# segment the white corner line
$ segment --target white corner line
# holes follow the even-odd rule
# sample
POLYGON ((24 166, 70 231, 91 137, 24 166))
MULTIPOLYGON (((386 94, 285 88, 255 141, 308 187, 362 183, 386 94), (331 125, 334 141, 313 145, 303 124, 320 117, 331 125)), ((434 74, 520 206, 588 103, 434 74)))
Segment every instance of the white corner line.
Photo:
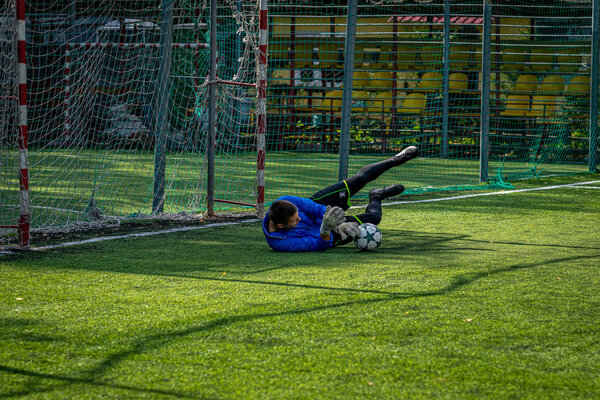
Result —
POLYGON ((99 242, 111 240, 137 237, 141 237, 180 232, 190 231, 225 226, 261 221, 257 219, 246 220, 233 222, 216 223, 198 226, 190 226, 156 231, 136 233, 121 235, 117 235, 94 238, 84 240, 67 242, 58 244, 31 248, 32 251, 38 251, 49 250, 59 248, 99 242))
MULTIPOLYGON (((592 181, 550 186, 541 187, 524 189, 509 190, 505 190, 494 192, 479 193, 473 194, 449 197, 409 201, 402 201, 382 203, 382 205, 388 206, 393 205, 422 203, 444 201, 461 199, 475 197, 484 196, 503 195, 507 194, 529 192, 529 191, 548 190, 569 187, 600 183, 600 181, 592 181)), ((365 206, 353 206, 349 208, 362 208, 365 206)))

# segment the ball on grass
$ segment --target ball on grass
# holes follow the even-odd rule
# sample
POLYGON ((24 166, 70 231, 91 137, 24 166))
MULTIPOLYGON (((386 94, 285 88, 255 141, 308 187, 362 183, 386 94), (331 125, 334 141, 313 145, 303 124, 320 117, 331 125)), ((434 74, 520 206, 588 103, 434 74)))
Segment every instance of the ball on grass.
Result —
POLYGON ((373 224, 369 223, 364 223, 359 226, 359 235, 354 238, 354 243, 356 247, 362 251, 371 251, 375 249, 380 246, 382 240, 382 236, 381 232, 377 226, 373 224))

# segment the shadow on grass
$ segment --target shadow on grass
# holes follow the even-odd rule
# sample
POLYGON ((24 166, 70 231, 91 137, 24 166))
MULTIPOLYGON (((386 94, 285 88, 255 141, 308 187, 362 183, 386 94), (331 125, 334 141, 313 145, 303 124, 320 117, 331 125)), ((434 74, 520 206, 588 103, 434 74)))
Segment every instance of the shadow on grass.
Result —
MULTIPOLYGON (((303 307, 279 312, 265 313, 257 313, 219 318, 208 322, 198 324, 185 329, 174 330, 169 333, 152 334, 135 340, 128 349, 117 352, 109 356, 93 368, 81 371, 75 376, 34 372, 5 365, 0 365, 0 371, 29 378, 58 381, 62 384, 56 385, 26 389, 0 394, 0 398, 4 398, 53 391, 70 385, 83 384, 102 387, 181 398, 188 397, 198 398, 197 396, 176 392, 109 383, 102 380, 104 375, 124 360, 132 357, 161 347, 179 339, 195 334, 209 331, 234 324, 263 319, 302 314, 347 307, 385 302, 445 295, 484 278, 508 272, 533 268, 543 265, 571 262, 578 260, 588 260, 600 258, 599 254, 559 258, 526 264, 517 264, 501 268, 470 274, 457 275, 446 287, 435 290, 431 290, 415 293, 400 293, 342 288, 297 285, 259 281, 231 280, 225 280, 219 279, 220 282, 229 281, 250 283, 254 284, 295 286, 319 289, 351 291, 379 295, 375 298, 341 302, 310 307, 303 307)), ((219 280, 214 278, 198 277, 191 277, 195 279, 208 280, 219 280)))

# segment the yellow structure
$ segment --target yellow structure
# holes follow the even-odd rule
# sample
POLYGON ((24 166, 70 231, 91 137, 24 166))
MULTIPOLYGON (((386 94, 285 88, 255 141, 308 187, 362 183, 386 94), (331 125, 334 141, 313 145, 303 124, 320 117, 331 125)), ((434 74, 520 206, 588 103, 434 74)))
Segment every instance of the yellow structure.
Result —
POLYGON ((441 90, 442 86, 442 74, 436 71, 430 71, 432 72, 427 72, 423 74, 419 82, 417 89, 420 92, 432 92, 441 90))
POLYGON ((566 94, 573 96, 588 96, 590 92, 590 78, 585 75, 581 75, 577 76, 574 76, 570 81, 567 88, 566 94))
POLYGON ((505 104, 506 106, 505 110, 500 114, 503 116, 525 116, 530 110, 529 106, 530 98, 528 95, 509 95, 505 104))
POLYGON ((423 113, 426 109, 426 102, 427 98, 425 94, 421 93, 410 93, 404 100, 401 107, 398 110, 399 113, 408 114, 419 114, 423 113))
POLYGON ((538 83, 538 79, 535 75, 527 74, 522 74, 524 75, 519 75, 511 92, 517 93, 531 93, 537 90, 538 83))
POLYGON ((531 111, 527 114, 532 117, 550 117, 556 115, 559 109, 559 105, 558 96, 539 95, 534 96, 532 101, 531 111))

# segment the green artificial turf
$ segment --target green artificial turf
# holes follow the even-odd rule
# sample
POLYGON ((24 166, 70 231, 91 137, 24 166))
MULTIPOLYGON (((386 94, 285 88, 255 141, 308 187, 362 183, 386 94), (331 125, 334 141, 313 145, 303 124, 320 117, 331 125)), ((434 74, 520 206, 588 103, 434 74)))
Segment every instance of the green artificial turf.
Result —
MULTIPOLYGON (((538 191, 385 207, 382 225, 383 244, 375 253, 360 253, 352 245, 320 253, 288 254, 273 253, 267 246, 258 223, 98 243, 0 258, 0 398, 104 399, 109 398, 278 399, 590 399, 600 397, 600 235, 600 188, 560 188, 538 191)), ((597 174, 516 182, 517 189, 600 179, 597 174)), ((403 198, 408 201, 448 195, 436 193, 403 198)))

